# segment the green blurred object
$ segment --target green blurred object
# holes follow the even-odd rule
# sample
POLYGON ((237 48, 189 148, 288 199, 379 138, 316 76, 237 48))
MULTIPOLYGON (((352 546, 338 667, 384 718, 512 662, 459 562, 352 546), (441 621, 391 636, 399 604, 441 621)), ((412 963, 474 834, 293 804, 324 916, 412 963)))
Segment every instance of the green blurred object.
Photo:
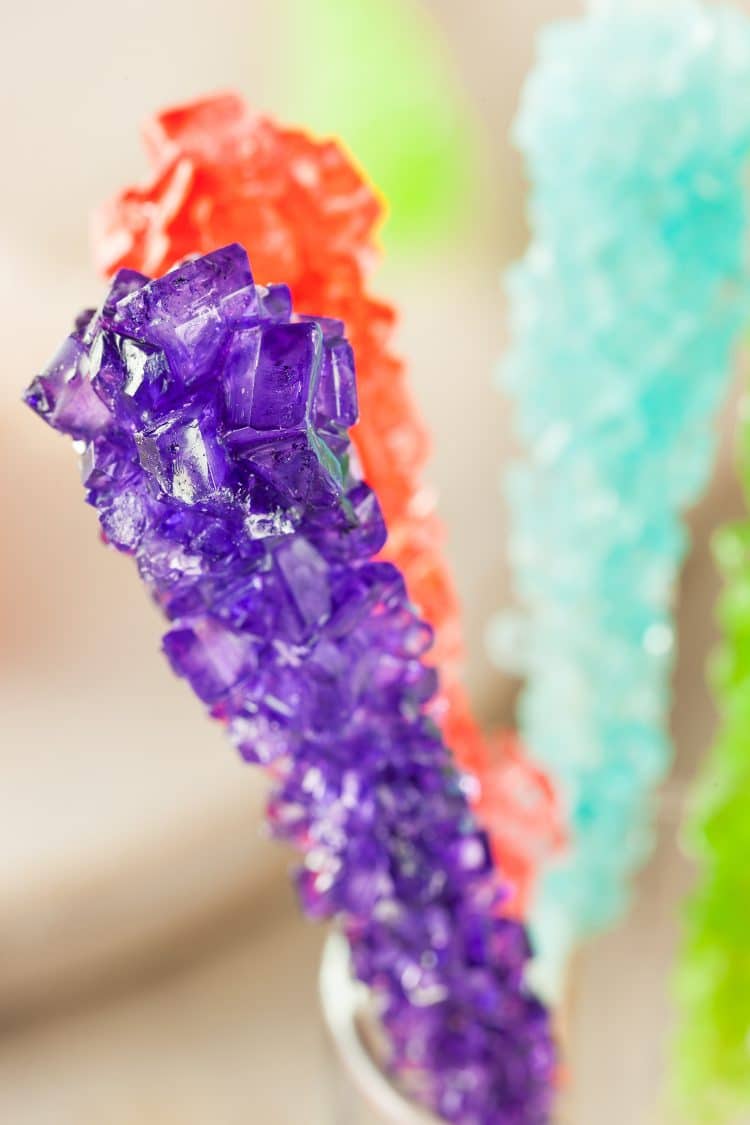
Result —
POLYGON ((284 113, 316 132, 340 137, 387 201, 387 214, 382 237, 390 249, 460 235, 476 206, 480 146, 477 123, 444 37, 428 10, 413 0, 289 0, 293 24, 291 65, 284 77, 284 113))
MULTIPOLYGON (((700 865, 697 884, 686 909, 684 941, 678 965, 677 986, 681 1017, 675 1050, 675 1076, 685 1118, 702 1124, 747 1121, 750 1110, 750 517, 722 527, 715 536, 714 552, 724 583, 716 614, 723 639, 711 662, 711 676, 719 713, 719 730, 703 773, 688 824, 686 843, 700 865)), ((750 390, 744 400, 737 461, 746 501, 750 508, 750 390)))

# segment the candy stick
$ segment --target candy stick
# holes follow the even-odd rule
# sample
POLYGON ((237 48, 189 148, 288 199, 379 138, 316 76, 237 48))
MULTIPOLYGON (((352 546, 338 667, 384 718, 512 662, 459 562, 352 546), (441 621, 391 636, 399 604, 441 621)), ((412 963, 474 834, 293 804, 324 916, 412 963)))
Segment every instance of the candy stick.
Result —
POLYGON ((394 310, 368 294, 365 275, 376 255, 373 233, 381 210, 373 193, 337 143, 317 141, 252 114, 236 94, 223 94, 162 112, 147 123, 144 136, 155 175, 148 186, 121 191, 95 218, 94 242, 98 263, 105 273, 123 266, 158 274, 189 253, 204 252, 236 239, 248 249, 259 282, 286 280, 298 310, 343 320, 356 357, 362 416, 352 435, 367 480, 379 497, 389 531, 383 557, 395 563, 404 575, 411 598, 435 631, 434 661, 441 670, 441 691, 432 708, 461 767, 472 775, 476 809, 491 833, 494 855, 514 891, 505 908, 521 914, 538 863, 561 843, 555 796, 542 771, 532 766, 511 734, 487 740, 474 719, 461 680, 463 638, 458 597, 442 551, 444 535, 432 494, 421 479, 430 446, 426 429, 411 398, 403 363, 392 353, 394 310))
POLYGON ((528 948, 523 927, 497 913, 502 886, 445 745, 426 711, 437 677, 420 659, 430 644, 430 630, 412 611, 397 567, 373 560, 386 535, 377 500, 350 463, 347 431, 357 414, 352 351, 338 322, 293 315, 288 288, 254 286, 245 251, 236 244, 189 262, 154 281, 127 269, 117 274, 99 312, 83 314, 48 369, 31 384, 25 400, 43 419, 79 443, 87 500, 97 508, 105 540, 135 558, 141 576, 170 623, 162 645, 176 673, 186 678, 247 760, 264 764, 275 782, 268 813, 275 833, 295 844, 303 859, 297 880, 302 905, 309 917, 337 918, 351 945, 354 973, 372 990, 391 1045, 391 1065, 408 1090, 450 1122, 540 1124, 548 1119, 553 1061, 547 1014, 522 983, 528 948))
POLYGON ((535 932, 552 986, 572 941, 615 920, 627 901, 628 877, 651 847, 650 810, 655 787, 672 757, 667 731, 674 642, 673 599, 687 538, 683 515, 704 489, 714 460, 716 411, 728 385, 732 347, 749 309, 747 163, 750 152, 750 109, 738 93, 750 81, 750 27, 743 15, 686 0, 670 5, 604 4, 583 19, 544 32, 539 60, 526 88, 516 132, 531 178, 531 246, 508 280, 513 341, 504 376, 517 405, 517 424, 526 446, 526 461, 511 481, 512 569, 525 616, 511 629, 495 633, 495 650, 506 661, 501 634, 511 635, 523 656, 526 685, 520 708, 521 738, 553 777, 569 810, 572 852, 545 876, 534 908, 535 932))
MULTIPOLYGON (((748 1028, 750 1024, 750 957, 747 938, 748 894, 747 858, 750 853, 750 661, 750 519, 722 527, 715 537, 715 556, 725 581, 717 614, 722 633, 721 646, 713 661, 712 676, 720 718, 719 731, 701 779, 698 796, 688 818, 690 845, 700 864, 699 883, 688 904, 683 947, 678 964, 677 983, 681 1020, 674 1055, 676 1086, 687 1118, 702 1122, 732 1120, 750 1105, 750 1058, 748 1054, 748 1028)), ((750 415, 747 398, 744 403, 739 468, 746 500, 750 503, 750 415)))

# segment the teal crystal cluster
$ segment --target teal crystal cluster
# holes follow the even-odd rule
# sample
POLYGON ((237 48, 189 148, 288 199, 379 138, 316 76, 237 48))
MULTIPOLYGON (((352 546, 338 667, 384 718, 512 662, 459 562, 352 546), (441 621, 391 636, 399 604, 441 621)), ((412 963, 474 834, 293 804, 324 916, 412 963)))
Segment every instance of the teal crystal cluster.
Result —
POLYGON ((750 142, 750 22, 739 13, 688 1, 648 5, 599 3, 581 20, 551 27, 542 35, 539 60, 526 86, 516 130, 532 186, 530 247, 507 277, 512 342, 501 380, 513 398, 526 459, 508 479, 513 580, 521 612, 495 621, 490 639, 497 661, 525 676, 519 720, 524 742, 558 782, 570 824, 569 852, 545 873, 534 909, 534 926, 541 959, 538 981, 552 988, 572 941, 613 921, 627 901, 628 876, 649 849, 652 794, 672 755, 667 730, 674 645, 673 599, 688 539, 682 515, 706 486, 714 460, 716 411, 728 386, 732 347, 750 308, 747 177, 750 142))

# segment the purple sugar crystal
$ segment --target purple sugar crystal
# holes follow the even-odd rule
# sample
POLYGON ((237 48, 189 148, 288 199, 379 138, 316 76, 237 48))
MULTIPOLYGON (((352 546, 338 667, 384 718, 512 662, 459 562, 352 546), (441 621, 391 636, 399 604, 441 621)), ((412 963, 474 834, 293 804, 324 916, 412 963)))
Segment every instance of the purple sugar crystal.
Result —
POLYGON ((268 814, 276 834, 293 842, 303 856, 297 882, 304 910, 314 918, 336 917, 350 941, 354 973, 372 989, 391 1042, 393 1071, 409 1091, 449 1121, 472 1125, 537 1125, 548 1119, 555 1062, 547 1014, 523 983, 529 951, 523 927, 498 913, 503 892, 451 758, 424 707, 435 691, 435 672, 421 663, 432 637, 409 603, 401 576, 391 564, 373 561, 386 536, 377 501, 350 464, 347 429, 357 414, 353 356, 338 322, 293 316, 287 289, 255 287, 244 250, 231 246, 182 265, 156 281, 122 270, 97 313, 83 315, 51 366, 30 385, 25 401, 53 427, 85 443, 82 463, 87 499, 98 509, 104 534, 114 546, 135 556, 141 575, 170 622, 163 646, 172 666, 226 726, 243 758, 269 766, 276 783, 268 814))

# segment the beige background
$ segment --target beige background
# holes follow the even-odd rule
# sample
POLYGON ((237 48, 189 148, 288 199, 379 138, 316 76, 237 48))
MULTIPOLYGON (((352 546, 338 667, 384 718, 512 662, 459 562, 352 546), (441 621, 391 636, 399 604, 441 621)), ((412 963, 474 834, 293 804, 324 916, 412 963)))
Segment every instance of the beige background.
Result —
MULTIPOLYGON (((96 300, 99 290, 86 256, 87 215, 98 201, 145 169, 135 125, 153 107, 202 91, 234 85, 259 107, 273 109, 285 77, 281 36, 291 33, 283 0, 223 0, 188 6, 175 0, 129 0, 108 9, 89 0, 20 5, 4 0, 0 30, 4 144, 12 155, 0 184, 0 295, 4 316, 4 368, 0 383, 0 500, 5 539, 0 568, 2 747, 0 751, 0 1121, 23 1125, 235 1125, 321 1125, 332 1120, 325 1057, 318 1030, 314 978, 321 933, 300 922, 278 870, 287 862, 259 833, 262 786, 251 770, 243 769, 157 654, 158 624, 126 560, 99 548, 93 512, 82 505, 73 455, 17 404, 18 392, 59 342, 76 307, 96 300)), ((436 438, 430 478, 437 485, 467 619, 472 693, 487 722, 511 718, 514 686, 492 670, 483 652, 483 632, 489 611, 508 602, 503 514, 496 481, 511 451, 507 407, 490 387, 490 370, 503 345, 504 321, 497 274, 523 247, 522 178, 506 134, 538 24, 577 5, 546 0, 432 0, 429 5, 453 45, 456 63, 490 144, 481 205, 463 247, 389 262, 377 283, 404 311, 399 345, 411 362, 416 393, 436 438)), ((572 981, 573 1009, 569 1049, 571 1117, 579 1125, 635 1125, 666 1120, 658 1108, 668 1010, 668 973, 676 935, 677 902, 690 877, 673 838, 683 786, 708 743, 713 719, 702 677, 715 584, 707 549, 709 531, 739 505, 726 458, 693 520, 695 545, 681 588, 681 641, 675 720, 679 762, 664 805, 662 839, 625 926, 581 954, 572 981)))

